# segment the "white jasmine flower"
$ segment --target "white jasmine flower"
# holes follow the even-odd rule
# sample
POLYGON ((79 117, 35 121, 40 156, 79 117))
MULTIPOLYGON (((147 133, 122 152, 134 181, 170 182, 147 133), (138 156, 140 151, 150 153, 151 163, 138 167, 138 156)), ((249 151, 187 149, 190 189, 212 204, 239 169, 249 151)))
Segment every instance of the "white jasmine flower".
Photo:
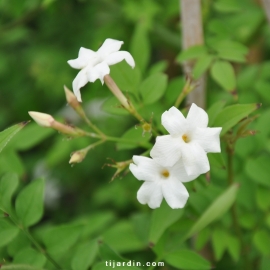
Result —
POLYGON ((159 136, 157 137, 156 142, 150 153, 151 157, 155 159, 156 162, 165 166, 172 166, 181 158, 183 161, 186 171, 188 175, 199 174, 207 172, 210 168, 206 152, 221 152, 219 135, 222 128, 208 128, 208 116, 206 112, 193 103, 186 118, 183 115, 177 108, 173 107, 162 114, 162 124, 171 135, 159 136))
POLYGON ((187 190, 183 184, 183 182, 188 182, 198 177, 198 175, 192 175, 188 176, 186 172, 182 161, 180 160, 175 164, 171 167, 162 166, 153 160, 153 159, 141 156, 133 156, 133 162, 136 164, 130 164, 129 168, 135 177, 139 180, 145 181, 140 188, 137 194, 138 201, 142 204, 148 204, 150 208, 158 208, 162 202, 163 196, 171 208, 183 208, 185 205, 189 196, 189 194, 187 190))
POLYGON ((68 64, 72 67, 76 69, 81 69, 81 70, 76 77, 73 82, 73 90, 79 102, 81 99, 80 88, 84 86, 88 81, 93 82, 100 79, 103 85, 104 81, 103 77, 111 72, 109 66, 120 62, 125 59, 128 64, 133 68, 135 67, 135 63, 133 58, 129 52, 123 51, 119 51, 120 47, 125 42, 112 39, 106 39, 102 46, 98 50, 97 52, 81 47, 79 51, 79 55, 77 59, 71 60, 68 61, 68 64))

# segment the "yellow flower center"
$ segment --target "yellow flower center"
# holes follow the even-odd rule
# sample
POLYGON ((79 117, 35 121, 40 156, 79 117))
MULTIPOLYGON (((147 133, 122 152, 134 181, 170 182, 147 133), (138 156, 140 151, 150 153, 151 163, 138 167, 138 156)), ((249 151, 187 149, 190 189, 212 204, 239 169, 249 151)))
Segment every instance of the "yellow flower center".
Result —
POLYGON ((189 138, 185 133, 182 137, 182 139, 183 139, 185 143, 187 143, 191 140, 189 138))
POLYGON ((165 169, 161 171, 161 175, 165 178, 168 178, 170 175, 169 171, 165 169))

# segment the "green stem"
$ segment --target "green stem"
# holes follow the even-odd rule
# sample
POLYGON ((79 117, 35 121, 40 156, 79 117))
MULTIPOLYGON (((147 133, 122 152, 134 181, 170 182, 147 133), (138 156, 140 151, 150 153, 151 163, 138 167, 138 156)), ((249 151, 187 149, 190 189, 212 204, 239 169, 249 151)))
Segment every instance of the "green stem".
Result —
POLYGON ((86 115, 84 111, 82 110, 78 111, 80 110, 77 111, 78 113, 82 118, 89 126, 91 128, 97 133, 100 135, 105 137, 105 135, 99 128, 94 125, 86 115))
POLYGON ((105 136, 104 140, 106 140, 110 141, 123 143, 134 144, 141 147, 148 149, 152 147, 152 144, 147 142, 140 142, 126 139, 122 138, 120 138, 109 136, 105 136))
POLYGON ((43 254, 48 260, 49 261, 57 268, 55 269, 63 269, 58 264, 47 252, 34 238, 28 230, 21 225, 19 225, 13 217, 9 215, 9 217, 13 224, 17 227, 23 232, 36 248, 39 252, 43 254))
POLYGON ((110 75, 105 75, 104 77, 104 81, 107 86, 114 95, 120 102, 125 109, 142 123, 146 123, 146 122, 143 117, 139 114, 131 102, 131 101, 128 100, 123 93, 119 88, 112 78, 111 79, 110 75))
MULTIPOLYGON (((227 162, 228 172, 227 181, 229 186, 233 184, 234 182, 233 163, 233 159, 235 142, 232 143, 228 142, 227 147, 227 162)), ((237 212, 235 203, 234 203, 231 208, 231 214, 233 222, 233 225, 235 232, 237 235, 241 243, 242 250, 243 252, 244 247, 244 243, 242 233, 238 220, 237 216, 237 212)))
POLYGON ((182 91, 179 95, 174 105, 177 109, 178 108, 186 96, 193 90, 194 90, 195 86, 195 84, 192 84, 191 80, 192 79, 188 78, 184 87, 182 91))

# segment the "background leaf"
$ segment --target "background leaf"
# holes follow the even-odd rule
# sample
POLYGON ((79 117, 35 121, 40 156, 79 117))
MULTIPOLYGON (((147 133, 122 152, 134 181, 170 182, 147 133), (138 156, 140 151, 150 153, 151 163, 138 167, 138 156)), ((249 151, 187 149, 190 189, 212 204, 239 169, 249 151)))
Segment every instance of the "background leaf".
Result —
POLYGON ((237 105, 233 105, 226 107, 217 115, 213 125, 216 127, 222 127, 221 136, 225 134, 228 130, 234 126, 241 120, 260 107, 260 104, 235 104, 237 105))
POLYGON ((214 80, 224 89, 228 91, 232 91, 235 90, 236 86, 236 80, 234 70, 232 66, 229 62, 223 61, 217 61, 212 65, 211 70, 211 75, 214 80))
POLYGON ((144 104, 151 104, 159 100, 163 95, 166 89, 167 85, 167 79, 168 81, 167 75, 160 73, 156 73, 152 75, 151 75, 141 83, 139 90, 140 93, 142 97, 144 104))
POLYGON ((98 253, 98 244, 96 240, 92 240, 92 241, 88 243, 84 243, 79 246, 72 259, 72 261, 71 265, 73 270, 86 270, 91 266, 94 261, 95 258, 98 253))
POLYGON ((5 131, 0 132, 0 153, 3 149, 16 133, 22 129, 28 122, 22 122, 4 130, 5 131))
POLYGON ((199 255, 192 251, 188 250, 180 250, 168 254, 164 257, 165 261, 171 265, 179 269, 199 269, 197 270, 211 269, 211 266, 209 262, 205 259, 199 255))
POLYGON ((172 209, 166 204, 168 203, 163 202, 160 207, 160 208, 155 209, 152 214, 151 221, 149 237, 149 242, 153 243, 157 243, 159 239, 168 227, 178 220, 183 214, 183 210, 181 209, 172 209))
POLYGON ((13 173, 7 173, 1 178, 0 183, 0 207, 7 210, 8 212, 11 208, 11 204, 12 196, 17 188, 19 183, 19 181, 17 175, 13 173))
POLYGON ((32 182, 21 191, 18 196, 15 203, 16 211, 16 212, 18 216, 21 220, 24 226, 28 227, 35 224, 36 223, 42 218, 43 212, 43 208, 44 186, 44 180, 42 179, 37 179, 32 182))
POLYGON ((208 208, 197 221, 192 227, 187 234, 185 238, 186 239, 190 237, 201 230, 209 224, 215 220, 219 218, 231 207, 234 202, 236 198, 238 188, 238 184, 234 184, 231 186, 220 195, 208 208))

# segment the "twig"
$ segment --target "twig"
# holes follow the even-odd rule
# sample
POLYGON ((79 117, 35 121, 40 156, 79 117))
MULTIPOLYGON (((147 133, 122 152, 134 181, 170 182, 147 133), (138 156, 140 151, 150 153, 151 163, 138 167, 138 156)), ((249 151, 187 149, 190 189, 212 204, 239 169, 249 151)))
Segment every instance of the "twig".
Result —
POLYGON ((267 19, 268 19, 269 25, 270 23, 270 0, 262 0, 262 5, 265 11, 267 19))
MULTIPOLYGON (((193 46, 197 45, 201 45, 204 43, 202 22, 201 13, 201 3, 200 5, 201 0, 180 0, 181 10, 182 34, 182 45, 183 51, 193 46)), ((187 104, 196 103, 200 107, 205 108, 205 93, 206 77, 204 74, 198 81, 198 83, 194 90, 187 96, 187 104)), ((190 76, 192 71, 193 65, 194 65, 193 61, 186 61, 184 64, 184 71, 186 76, 190 76)))

